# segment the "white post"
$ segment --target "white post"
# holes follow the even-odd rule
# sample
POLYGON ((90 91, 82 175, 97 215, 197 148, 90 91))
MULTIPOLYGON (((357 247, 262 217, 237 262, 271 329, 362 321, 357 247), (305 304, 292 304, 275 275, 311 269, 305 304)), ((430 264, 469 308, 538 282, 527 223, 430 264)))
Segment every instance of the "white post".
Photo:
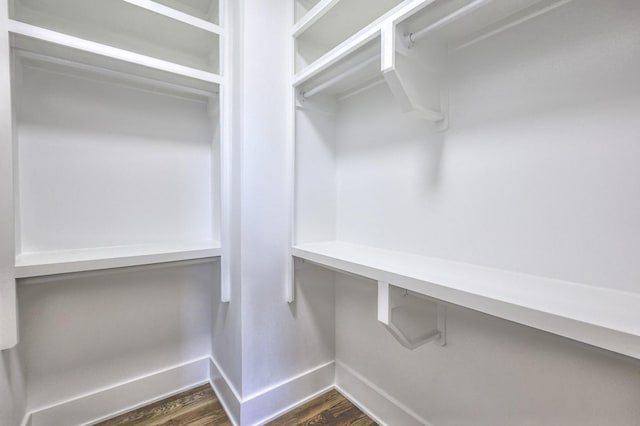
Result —
POLYGON ((390 304, 389 295, 389 283, 381 281, 378 281, 378 321, 386 325, 389 325, 390 318, 389 317, 389 302, 390 304))
POLYGON ((14 159, 13 148, 13 128, 11 94, 11 72, 10 45, 8 27, 8 6, 7 1, 0 1, 0 350, 11 348, 17 344, 17 318, 15 268, 15 250, 13 164, 14 159))

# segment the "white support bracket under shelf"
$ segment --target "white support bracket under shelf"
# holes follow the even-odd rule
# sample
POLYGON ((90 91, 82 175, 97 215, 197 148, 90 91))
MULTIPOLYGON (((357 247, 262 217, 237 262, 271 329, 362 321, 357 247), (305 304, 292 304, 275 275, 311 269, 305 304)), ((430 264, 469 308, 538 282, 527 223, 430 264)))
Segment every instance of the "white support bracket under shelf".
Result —
POLYGON ((413 294, 398 287, 391 286, 388 282, 378 281, 378 319, 400 344, 411 350, 415 349, 429 342, 434 342, 441 346, 446 346, 446 311, 443 305, 413 294))
POLYGON ((405 46, 406 38, 400 31, 399 27, 393 20, 384 23, 381 30, 382 40, 381 65, 384 78, 394 97, 404 112, 415 115, 425 120, 434 122, 440 132, 448 129, 448 91, 444 79, 442 55, 443 51, 435 50, 428 55, 433 59, 430 63, 424 63, 424 59, 418 60, 410 46, 405 46))

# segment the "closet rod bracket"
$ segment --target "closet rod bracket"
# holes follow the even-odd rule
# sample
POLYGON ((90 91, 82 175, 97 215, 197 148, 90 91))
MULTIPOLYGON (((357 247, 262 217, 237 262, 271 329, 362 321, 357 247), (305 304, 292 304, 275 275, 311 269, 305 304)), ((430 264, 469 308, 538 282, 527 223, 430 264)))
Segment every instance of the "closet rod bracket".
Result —
POLYGON ((388 282, 378 281, 378 319, 398 342, 408 349, 413 350, 429 342, 433 342, 440 346, 446 346, 446 309, 444 305, 435 302, 406 291, 394 301, 394 296, 398 291, 393 292, 392 287, 388 282))

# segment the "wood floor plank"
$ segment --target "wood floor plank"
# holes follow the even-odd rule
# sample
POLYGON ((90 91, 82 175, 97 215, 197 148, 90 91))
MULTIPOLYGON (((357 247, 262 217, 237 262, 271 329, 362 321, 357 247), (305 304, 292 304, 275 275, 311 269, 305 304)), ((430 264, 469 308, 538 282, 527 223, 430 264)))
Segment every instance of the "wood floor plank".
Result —
POLYGON ((378 426, 367 416, 343 396, 334 389, 324 394, 290 412, 267 424, 267 426, 378 426))
POLYGON ((231 425, 220 403, 209 385, 205 385, 186 391, 174 396, 157 402, 98 424, 97 426, 146 426, 150 425, 159 426, 196 426, 231 425))
MULTIPOLYGON (((231 423, 210 385, 206 384, 181 393, 103 422, 95 426, 231 426, 231 423)), ((331 390, 269 423, 268 426, 377 426, 374 422, 336 390, 331 390)))

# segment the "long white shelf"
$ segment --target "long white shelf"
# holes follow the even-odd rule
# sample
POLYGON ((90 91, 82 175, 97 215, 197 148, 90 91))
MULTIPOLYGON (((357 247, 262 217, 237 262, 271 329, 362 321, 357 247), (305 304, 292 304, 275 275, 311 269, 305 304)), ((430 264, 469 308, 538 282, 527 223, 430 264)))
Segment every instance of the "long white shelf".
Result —
POLYGON ((298 21, 294 27, 292 36, 297 37, 322 17, 340 2, 342 0, 321 0, 298 21))
MULTIPOLYGON (((384 28, 400 23, 407 39, 399 42, 406 45, 417 42, 438 32, 435 38, 445 47, 453 49, 464 48, 476 42, 528 21, 569 3, 574 0, 471 0, 463 6, 453 2, 436 3, 432 0, 415 0, 403 3, 344 41, 296 73, 293 78, 293 86, 299 88, 318 85, 317 80, 321 83, 332 78, 339 80, 340 73, 352 74, 346 78, 361 82, 370 76, 370 71, 361 72, 356 70, 359 64, 375 56, 380 57, 380 52, 364 55, 359 54, 367 45, 380 38, 384 28)), ((322 14, 321 7, 335 7, 334 1, 322 1, 309 14, 318 9, 317 14, 322 14)), ((294 35, 298 35, 306 21, 302 20, 294 29, 294 35)), ((331 94, 348 92, 343 86, 342 90, 334 90, 331 94)))
POLYGON ((387 21, 395 22, 409 16, 436 0, 411 0, 392 10, 353 35, 303 69, 299 72, 295 74, 293 84, 296 88, 300 86, 337 63, 343 60, 374 39, 380 36, 382 25, 387 21))
POLYGON ((23 253, 16 256, 15 271, 16 278, 23 278, 57 274, 126 267, 187 260, 217 257, 221 256, 222 249, 218 241, 207 241, 205 242, 158 244, 108 247, 28 253, 23 253))
POLYGON ((335 241, 297 245, 292 248, 292 256, 326 267, 389 283, 431 297, 492 315, 640 359, 640 294, 626 292, 457 262, 335 241))
POLYGON ((151 1, 162 4, 174 10, 180 11, 190 16, 196 17, 205 21, 220 25, 219 19, 220 5, 218 0, 209 0, 205 1, 199 0, 195 1, 193 0, 143 0, 146 1, 151 1))
POLYGON ((220 85, 223 79, 219 75, 140 54, 83 39, 10 19, 8 26, 9 32, 13 35, 12 46, 40 53, 49 53, 45 50, 54 50, 50 46, 66 49, 67 53, 71 51, 73 56, 79 56, 83 62, 91 64, 93 55, 122 63, 149 69, 175 76, 182 80, 190 79, 199 81, 208 84, 220 85))
MULTIPOLYGON (((436 0, 412 0, 405 2, 393 9, 370 24, 295 74, 293 78, 293 86, 298 88, 303 86, 334 66, 342 62, 354 61, 352 57, 374 40, 380 38, 383 25, 401 21, 415 14, 435 1, 436 0)), ((380 57, 380 51, 376 53, 380 57)))
POLYGON ((164 5, 152 0, 121 0, 123 1, 140 7, 154 13, 168 17, 175 20, 219 35, 223 34, 223 29, 218 25, 200 18, 194 16, 164 5))

